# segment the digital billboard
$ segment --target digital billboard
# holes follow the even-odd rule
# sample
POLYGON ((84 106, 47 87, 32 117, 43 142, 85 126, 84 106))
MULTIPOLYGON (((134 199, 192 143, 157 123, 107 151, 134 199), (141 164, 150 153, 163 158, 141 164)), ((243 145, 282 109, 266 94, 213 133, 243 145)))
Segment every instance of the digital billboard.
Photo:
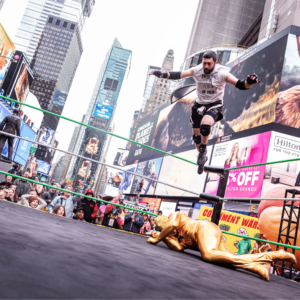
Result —
POLYGON ((39 160, 37 160, 38 165, 37 170, 37 172, 41 173, 45 175, 48 175, 50 170, 51 165, 49 163, 39 160))
POLYGON ((115 157, 113 165, 120 166, 126 166, 126 162, 128 157, 129 151, 130 150, 124 149, 119 149, 117 152, 116 157, 115 157))
POLYGON ((39 131, 38 136, 39 134, 38 141, 38 142, 44 144, 46 146, 52 146, 55 140, 54 134, 55 136, 55 131, 51 129, 46 127, 47 126, 42 126, 39 131))
POLYGON ((64 107, 65 105, 66 100, 68 96, 68 92, 64 91, 55 91, 54 94, 52 101, 53 105, 61 107, 64 107))
POLYGON ((96 105, 93 114, 94 117, 98 117, 103 119, 110 120, 113 111, 113 107, 111 106, 105 105, 100 103, 96 103, 96 105))
POLYGON ((13 43, 6 32, 1 23, 0 24, 0 89, 2 86, 2 82, 3 84, 5 74, 10 63, 10 58, 12 58, 12 56, 15 50, 15 47, 13 43))

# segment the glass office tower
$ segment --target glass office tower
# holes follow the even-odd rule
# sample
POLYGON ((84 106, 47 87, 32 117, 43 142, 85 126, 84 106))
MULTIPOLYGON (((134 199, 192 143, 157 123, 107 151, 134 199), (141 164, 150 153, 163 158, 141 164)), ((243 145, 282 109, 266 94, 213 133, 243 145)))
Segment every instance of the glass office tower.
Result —
MULTIPOLYGON (((90 16, 96 0, 29 0, 28 4, 15 37, 15 44, 17 49, 26 53, 31 62, 31 66, 36 73, 35 79, 31 88, 31 92, 36 95, 42 108, 61 115, 79 63, 83 50, 81 39, 81 31, 85 22, 85 18, 90 16)), ((60 118, 45 114, 43 124, 52 129, 56 130, 60 118)))
POLYGON ((0 0, 0 12, 2 8, 5 0, 0 0))
MULTIPOLYGON (((84 123, 91 125, 97 128, 103 129, 107 131, 111 131, 114 116, 120 91, 126 74, 130 69, 131 56, 132 51, 123 48, 117 38, 115 39, 113 44, 107 54, 101 68, 97 81, 85 118, 84 123)), ((93 155, 92 159, 100 160, 103 155, 103 150, 108 136, 95 130, 88 130, 84 127, 81 127, 74 153, 89 157, 93 155), (98 149, 94 152, 90 152, 86 149, 91 142, 94 142, 94 149, 98 149)), ((80 179, 86 186, 91 185, 95 177, 98 178, 100 171, 97 164, 93 164, 86 167, 87 163, 80 159, 73 158, 68 173, 68 177, 75 178, 74 183, 76 185, 78 180, 76 179, 80 170, 82 175, 86 171, 85 176, 81 176, 80 179)))

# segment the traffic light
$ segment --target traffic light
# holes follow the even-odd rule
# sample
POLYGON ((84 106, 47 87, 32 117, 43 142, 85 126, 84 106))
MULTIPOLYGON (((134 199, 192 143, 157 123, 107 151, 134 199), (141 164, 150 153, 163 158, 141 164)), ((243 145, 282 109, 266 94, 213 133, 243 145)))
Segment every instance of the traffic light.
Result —
POLYGON ((250 209, 250 212, 255 212, 255 205, 252 205, 250 209))

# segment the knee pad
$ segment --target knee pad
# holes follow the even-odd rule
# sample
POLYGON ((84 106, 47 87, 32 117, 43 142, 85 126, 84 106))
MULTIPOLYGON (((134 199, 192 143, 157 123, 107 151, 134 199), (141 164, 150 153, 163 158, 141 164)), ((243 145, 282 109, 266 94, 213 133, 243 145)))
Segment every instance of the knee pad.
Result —
POLYGON ((193 135, 193 139, 194 143, 198 145, 199 144, 201 144, 201 135, 193 135))
POLYGON ((201 135, 205 137, 210 135, 211 127, 210 125, 204 124, 200 126, 200 131, 201 135))

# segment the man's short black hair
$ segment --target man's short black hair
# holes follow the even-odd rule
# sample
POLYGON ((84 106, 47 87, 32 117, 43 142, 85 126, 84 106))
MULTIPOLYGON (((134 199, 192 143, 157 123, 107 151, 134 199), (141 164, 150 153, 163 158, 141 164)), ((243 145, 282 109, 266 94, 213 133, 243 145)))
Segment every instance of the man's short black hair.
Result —
POLYGON ((213 51, 209 50, 207 51, 203 54, 203 58, 208 58, 206 59, 212 58, 215 63, 217 60, 217 54, 213 51))

